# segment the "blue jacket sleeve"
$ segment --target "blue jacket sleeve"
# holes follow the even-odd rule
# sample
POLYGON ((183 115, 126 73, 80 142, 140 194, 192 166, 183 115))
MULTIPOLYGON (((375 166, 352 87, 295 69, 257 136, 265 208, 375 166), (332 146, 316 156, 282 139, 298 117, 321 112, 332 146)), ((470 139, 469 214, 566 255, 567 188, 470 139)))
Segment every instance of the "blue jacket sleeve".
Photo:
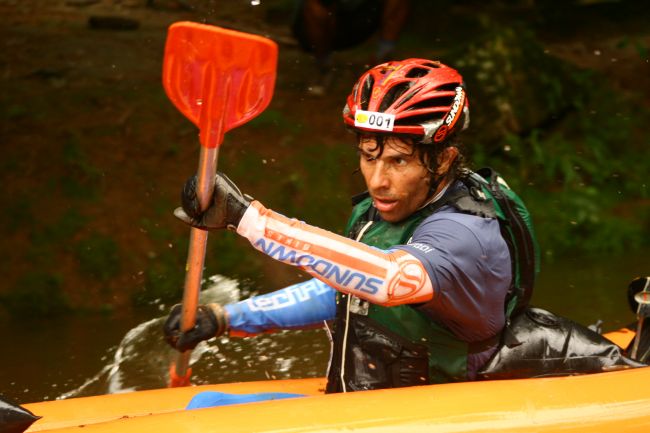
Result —
POLYGON ((324 321, 333 319, 336 312, 336 290, 317 279, 311 279, 268 294, 253 297, 234 304, 229 304, 224 307, 228 316, 229 331, 235 335, 240 334, 248 335, 282 329, 300 329, 309 328, 324 321))

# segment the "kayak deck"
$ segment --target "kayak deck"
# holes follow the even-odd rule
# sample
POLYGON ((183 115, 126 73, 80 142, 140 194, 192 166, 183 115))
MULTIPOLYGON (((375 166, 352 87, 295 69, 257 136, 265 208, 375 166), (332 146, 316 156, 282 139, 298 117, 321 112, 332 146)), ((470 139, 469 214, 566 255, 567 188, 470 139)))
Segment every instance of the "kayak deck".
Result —
MULTIPOLYGON (((132 392, 27 404, 22 406, 42 417, 26 431, 61 433, 84 430, 83 433, 155 431, 161 433, 205 432, 214 430, 247 433, 273 432, 277 433, 354 431, 363 432, 482 432, 495 431, 518 432, 645 432, 650 431, 650 367, 586 375, 510 380, 469 382, 339 394, 324 394, 325 378, 268 381, 207 385, 132 392), (307 397, 267 401, 191 410, 184 410, 192 397, 203 391, 215 391, 234 394, 248 394, 274 392, 303 394, 307 397)), ((605 335, 621 347, 627 347, 635 333, 624 329, 605 335)))
POLYGON ((325 432, 342 431, 377 432, 482 432, 493 431, 526 432, 642 432, 650 431, 650 387, 650 367, 637 369, 578 376, 498 381, 472 382, 326 395, 322 394, 324 379, 285 380, 153 390, 23 405, 42 418, 27 431, 71 432, 83 428, 84 433, 107 432, 206 432, 217 428, 221 431, 248 433, 257 432, 325 432), (261 402, 193 410, 182 410, 194 394, 208 390, 239 393, 274 392, 308 393, 309 397, 261 402))
POLYGON ((215 391, 238 394, 249 394, 263 392, 283 392, 310 395, 316 395, 323 394, 326 382, 325 378, 311 379, 233 383, 227 384, 194 386, 140 391, 117 394, 111 394, 27 404, 21 405, 37 415, 44 417, 32 425, 27 431, 32 432, 55 429, 73 426, 95 424, 108 421, 180 411, 184 410, 192 397, 201 392, 208 391, 215 391))

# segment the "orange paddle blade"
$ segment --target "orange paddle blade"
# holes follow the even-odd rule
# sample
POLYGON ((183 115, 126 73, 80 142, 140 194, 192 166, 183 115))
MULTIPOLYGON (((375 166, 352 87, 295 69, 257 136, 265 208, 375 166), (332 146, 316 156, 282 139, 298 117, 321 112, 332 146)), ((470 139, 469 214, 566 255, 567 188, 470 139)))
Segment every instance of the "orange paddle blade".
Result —
POLYGON ((170 26, 166 42, 163 66, 163 85, 168 96, 177 108, 200 129, 201 146, 212 148, 220 146, 225 132, 245 123, 263 111, 268 105, 272 97, 276 74, 278 46, 272 41, 262 37, 213 26, 188 22, 179 22, 170 26))

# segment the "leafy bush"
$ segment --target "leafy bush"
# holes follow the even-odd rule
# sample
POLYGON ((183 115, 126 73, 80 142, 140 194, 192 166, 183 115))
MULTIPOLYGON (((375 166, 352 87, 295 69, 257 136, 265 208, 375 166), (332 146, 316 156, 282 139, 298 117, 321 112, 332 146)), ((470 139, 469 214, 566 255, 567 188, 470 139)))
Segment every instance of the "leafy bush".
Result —
POLYGON ((91 236, 78 242, 74 248, 75 255, 79 262, 81 271, 87 275, 100 279, 102 281, 108 281, 119 273, 120 269, 120 260, 119 247, 115 240, 110 237, 99 234, 92 234, 91 236))
POLYGON ((135 292, 132 297, 134 305, 139 306, 148 305, 157 302, 179 302, 182 298, 184 279, 184 270, 183 261, 178 254, 173 254, 167 251, 161 253, 151 257, 145 273, 145 282, 144 286, 135 292))
POLYGON ((37 271, 35 272, 30 272, 20 278, 13 288, 6 294, 2 298, 2 302, 10 315, 17 316, 21 316, 25 315, 41 317, 56 316, 71 310, 67 299, 61 288, 61 278, 56 275, 37 271))
MULTIPOLYGON (((148 256, 148 262, 144 271, 144 286, 139 288, 132 296, 132 301, 136 306, 147 305, 158 302, 179 302, 182 296, 184 277, 185 262, 187 255, 188 237, 176 235, 166 225, 144 218, 140 221, 140 225, 152 241, 152 248, 148 256)), ((172 207, 169 203, 160 202, 156 206, 158 216, 172 207)))
POLYGON ((70 133, 62 149, 63 155, 63 164, 65 169, 60 179, 61 188, 66 196, 72 198, 88 200, 94 199, 97 195, 101 176, 99 171, 89 160, 81 145, 81 141, 79 135, 75 133, 70 133))
POLYGON ((503 27, 487 22, 485 38, 472 44, 457 63, 464 73, 469 86, 474 115, 467 140, 475 167, 487 165, 496 168, 521 195, 532 212, 542 248, 548 257, 570 253, 586 254, 618 253, 648 245, 647 198, 646 173, 650 172, 650 159, 641 157, 647 152, 647 140, 641 126, 650 122, 650 112, 614 90, 606 80, 594 73, 569 67, 566 63, 547 54, 530 30, 515 31, 516 26, 503 27))

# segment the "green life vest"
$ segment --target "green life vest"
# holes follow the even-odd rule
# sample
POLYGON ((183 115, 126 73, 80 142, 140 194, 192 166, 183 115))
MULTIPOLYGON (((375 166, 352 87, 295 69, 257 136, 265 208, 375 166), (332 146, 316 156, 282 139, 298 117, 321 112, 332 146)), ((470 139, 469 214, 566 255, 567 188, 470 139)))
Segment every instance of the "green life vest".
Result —
POLYGON ((498 172, 490 168, 483 168, 474 173, 470 173, 465 182, 469 189, 471 194, 492 204, 499 222, 501 233, 508 246, 510 253, 513 277, 508 295, 506 299, 506 315, 508 319, 521 312, 528 306, 532 295, 536 278, 540 270, 540 249, 536 238, 531 216, 522 200, 508 185, 498 172))
MULTIPOLYGON (((337 299, 338 309, 334 332, 334 348, 328 376, 328 392, 418 385, 426 383, 443 383, 467 380, 467 354, 487 348, 485 344, 471 345, 458 339, 452 332, 412 306, 406 305, 387 307, 367 303, 340 293, 337 299), (380 372, 363 368, 363 364, 374 365, 375 369, 386 369, 380 372), (360 313, 351 311, 350 305, 358 306, 363 303, 360 313), (379 340, 383 343, 392 339, 391 343, 380 348, 379 340), (400 357, 406 358, 399 362, 400 357)), ((406 244, 422 221, 442 206, 449 204, 463 212, 480 216, 499 219, 502 235, 508 245, 513 263, 513 281, 504 314, 508 317, 512 311, 521 309, 530 297, 539 257, 529 214, 514 192, 504 198, 505 182, 497 182, 498 175, 486 171, 488 180, 473 173, 464 180, 469 192, 462 190, 420 210, 399 223, 391 223, 375 218, 371 198, 367 197, 354 206, 345 233, 350 237, 371 246, 386 250, 395 245, 406 244), (530 248, 521 246, 515 235, 521 237, 521 231, 525 232, 530 248), (514 197, 521 205, 517 211, 525 214, 512 217, 514 197), (519 257, 526 251, 532 258, 525 264, 519 263, 519 257), (526 219, 530 226, 524 224, 514 228, 513 219, 526 219), (522 289, 522 282, 532 283, 522 289), (533 273, 523 277, 520 272, 533 273)), ((482 343, 494 345, 496 338, 482 343)))
MULTIPOLYGON (((468 351, 467 343, 460 341, 447 329, 435 323, 423 313, 408 305, 386 307, 370 303, 368 318, 377 322, 383 326, 405 338, 425 345, 429 354, 429 383, 442 383, 466 379, 466 359, 468 351)), ((386 250, 393 246, 407 243, 415 230, 425 218, 432 213, 431 209, 424 208, 402 222, 395 224, 381 220, 372 223, 359 240, 365 244, 386 250)), ((368 197, 354 208, 346 231, 349 237, 353 237, 361 224, 365 226, 364 216, 367 216, 372 204, 372 199, 368 197)))

